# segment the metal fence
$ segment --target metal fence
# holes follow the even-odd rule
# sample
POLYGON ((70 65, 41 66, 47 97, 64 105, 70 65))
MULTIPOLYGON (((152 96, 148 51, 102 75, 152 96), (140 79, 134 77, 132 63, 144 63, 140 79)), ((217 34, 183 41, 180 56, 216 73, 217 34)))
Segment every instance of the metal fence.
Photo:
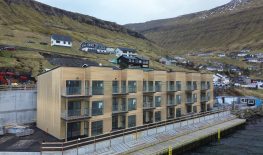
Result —
POLYGON ((114 138, 121 137, 125 138, 123 137, 126 135, 132 134, 136 134, 136 139, 138 136, 137 137, 138 132, 140 132, 145 131, 151 129, 157 128, 163 126, 167 126, 167 125, 176 123, 188 120, 210 115, 219 113, 224 112, 230 110, 222 109, 218 109, 218 110, 206 112, 183 116, 175 119, 171 119, 163 121, 135 127, 126 129, 124 129, 108 133, 96 136, 83 138, 78 138, 80 139, 64 142, 43 142, 41 147, 42 151, 63 151, 76 148, 83 146, 85 146, 91 144, 95 144, 106 140, 110 140, 114 138))
POLYGON ((36 90, 37 86, 35 84, 31 84, 29 85, 15 85, 17 86, 9 85, 0 85, 0 91, 10 91, 15 90, 13 91, 18 90, 36 90))

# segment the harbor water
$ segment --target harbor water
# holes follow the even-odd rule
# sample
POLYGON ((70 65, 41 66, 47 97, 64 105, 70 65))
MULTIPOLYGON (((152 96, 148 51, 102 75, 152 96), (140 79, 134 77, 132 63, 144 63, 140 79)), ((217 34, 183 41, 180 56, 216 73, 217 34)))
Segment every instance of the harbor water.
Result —
POLYGON ((245 126, 241 129, 235 131, 235 132, 224 137, 220 141, 215 141, 185 153, 184 155, 243 155, 258 154, 263 155, 263 119, 262 117, 260 118, 256 118, 247 122, 245 126))

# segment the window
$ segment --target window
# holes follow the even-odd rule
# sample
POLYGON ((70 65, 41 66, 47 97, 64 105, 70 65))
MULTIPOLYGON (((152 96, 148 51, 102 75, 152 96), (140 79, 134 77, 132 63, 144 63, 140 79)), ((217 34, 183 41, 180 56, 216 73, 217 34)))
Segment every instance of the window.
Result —
POLYGON ((66 83, 66 95, 81 95, 81 81, 79 80, 67 80, 66 83))
POLYGON ((56 43, 60 44, 59 43, 61 42, 57 40, 56 39, 56 43))
POLYGON ((160 122, 161 120, 161 111, 157 111, 159 112, 155 112, 155 122, 160 122))
POLYGON ((70 42, 68 42, 68 45, 70 45, 70 42))
POLYGON ((197 102, 197 94, 193 94, 193 98, 194 102, 197 102))
POLYGON ((136 93, 137 89, 136 85, 136 81, 128 81, 129 93, 136 93))
POLYGON ((193 81, 193 89, 196 90, 197 90, 197 82, 195 81, 193 81))
POLYGON ((197 106, 193 106, 193 112, 196 113, 197 113, 197 106))
POLYGON ((112 84, 112 90, 113 94, 115 94, 119 93, 119 85, 118 81, 113 81, 112 84))
POLYGON ((135 127, 136 125, 136 115, 130 115, 132 116, 128 116, 128 128, 135 127))
POLYGON ((177 108, 176 111, 176 117, 181 117, 181 108, 177 108))
POLYGON ((92 81, 92 94, 95 95, 104 95, 104 82, 102 81, 92 81))
POLYGON ((176 81, 176 89, 177 91, 181 91, 181 81, 176 81))
POLYGON ((126 81, 122 81, 122 86, 121 84, 122 89, 122 93, 126 93, 126 81))
POLYGON ((206 89, 206 85, 205 81, 201 81, 201 90, 205 90, 206 89))
POLYGON ((187 90, 192 90, 192 82, 191 81, 187 81, 187 90))
POLYGON ((128 110, 131 111, 132 111, 137 109, 136 100, 135 98, 132 98, 128 99, 128 110))
POLYGON ((210 83, 211 82, 207 81, 207 89, 210 89, 211 85, 210 87, 210 83))
POLYGON ((143 91, 146 92, 147 92, 147 81, 143 81, 143 91))
POLYGON ((155 84, 155 91, 157 92, 161 92, 161 81, 156 81, 155 84))
POLYGON ((161 107, 161 96, 155 96, 155 106, 157 107, 161 107))
POLYGON ((92 104, 92 116, 104 115, 103 114, 104 105, 103 101, 93 101, 92 104))
POLYGON ((211 97, 210 92, 207 92, 207 100, 209 101, 211 97))
POLYGON ((176 104, 181 104, 181 95, 176 95, 176 104))
POLYGON ((66 44, 66 41, 64 41, 64 44, 66 44))
POLYGON ((154 90, 154 82, 152 81, 148 81, 148 90, 149 92, 153 92, 154 90))
POLYGON ((91 127, 91 132, 92 136, 94 136, 99 135, 103 133, 103 121, 95 121, 97 122, 92 122, 91 127))
POLYGON ((169 81, 168 84, 168 91, 174 91, 175 89, 174 81, 169 81))

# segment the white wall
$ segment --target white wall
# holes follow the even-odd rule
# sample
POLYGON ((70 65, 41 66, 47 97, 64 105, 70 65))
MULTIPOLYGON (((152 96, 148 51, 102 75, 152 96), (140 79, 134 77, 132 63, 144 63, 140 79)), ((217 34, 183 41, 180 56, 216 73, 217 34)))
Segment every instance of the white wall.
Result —
POLYGON ((68 47, 72 47, 72 42, 70 42, 69 45, 67 41, 65 45, 64 42, 65 41, 60 41, 60 43, 56 43, 56 40, 55 40, 51 38, 51 46, 59 46, 68 47))

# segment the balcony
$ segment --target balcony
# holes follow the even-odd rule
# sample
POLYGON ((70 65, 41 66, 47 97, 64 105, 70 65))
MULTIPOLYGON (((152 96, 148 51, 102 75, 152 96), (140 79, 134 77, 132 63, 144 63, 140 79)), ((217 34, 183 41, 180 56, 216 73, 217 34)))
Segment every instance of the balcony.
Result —
POLYGON ((90 97, 92 96, 90 92, 89 93, 89 89, 85 89, 85 91, 84 93, 80 87, 68 87, 64 90, 66 91, 61 91, 65 93, 62 93, 62 97, 67 98, 85 98, 90 97))
POLYGON ((66 121, 79 120, 83 119, 87 119, 91 117, 89 109, 79 109, 75 110, 71 110, 65 111, 61 113, 61 118, 65 120, 66 121))
POLYGON ((195 90, 193 85, 187 85, 186 88, 186 92, 189 93, 193 93, 191 92, 195 90))
POLYGON ((192 98, 187 98, 186 100, 186 104, 193 104, 194 103, 194 99, 192 98))
POLYGON ((204 102, 202 103, 207 102, 208 102, 208 97, 206 96, 201 96, 201 102, 204 102))
POLYGON ((174 85, 172 86, 168 86, 168 88, 167 92, 168 92, 172 93, 177 91, 174 85))
POLYGON ((114 105, 112 108, 112 113, 115 114, 124 113, 128 112, 126 105, 114 105))
POLYGON ((201 85, 201 91, 207 91, 209 89, 208 85, 201 85))
POLYGON ((168 106, 176 106, 175 100, 168 100, 167 105, 168 106))
MULTIPOLYGON (((116 96, 121 95, 127 95, 128 93, 126 91, 126 87, 122 87, 121 92, 119 88, 120 87, 114 86, 113 85, 112 91, 112 95, 116 96)), ((134 91, 133 89, 132 91, 134 91)))
POLYGON ((151 109, 155 109, 155 106, 153 102, 144 102, 143 104, 143 108, 144 110, 151 109))
POLYGON ((149 94, 155 93, 154 87, 153 86, 149 86, 148 89, 144 89, 143 92, 144 94, 148 94, 151 93, 149 94))

